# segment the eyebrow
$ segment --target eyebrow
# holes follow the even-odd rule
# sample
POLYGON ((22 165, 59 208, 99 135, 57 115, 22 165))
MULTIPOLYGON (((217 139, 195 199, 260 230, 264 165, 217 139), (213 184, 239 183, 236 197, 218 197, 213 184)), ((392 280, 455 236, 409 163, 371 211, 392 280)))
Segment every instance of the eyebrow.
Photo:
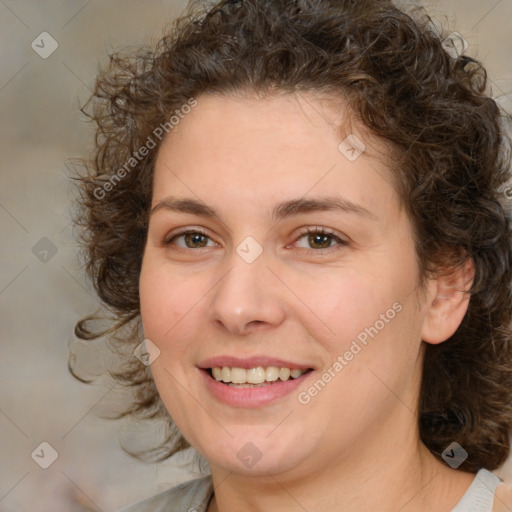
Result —
MULTIPOLYGON (((342 197, 325 197, 305 199, 303 198, 285 201, 276 205, 272 211, 272 219, 276 222, 291 216, 317 211, 337 211, 345 213, 356 214, 374 220, 378 220, 377 216, 365 208, 342 197)), ((189 198, 180 198, 168 197, 157 203, 151 210, 150 215, 154 214, 158 211, 163 209, 177 212, 193 214, 210 218, 216 217, 222 219, 215 210, 200 200, 189 198)))

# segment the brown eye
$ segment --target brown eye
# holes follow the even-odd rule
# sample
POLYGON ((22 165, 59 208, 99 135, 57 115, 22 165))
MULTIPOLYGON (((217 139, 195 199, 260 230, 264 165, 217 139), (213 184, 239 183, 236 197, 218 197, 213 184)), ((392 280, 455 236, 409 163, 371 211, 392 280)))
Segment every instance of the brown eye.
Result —
POLYGON ((310 234, 308 237, 308 241, 311 247, 314 248, 325 248, 329 247, 333 238, 332 236, 328 235, 321 234, 315 233, 317 234, 310 234))
POLYGON ((189 249, 202 248, 207 246, 209 238, 206 234, 198 231, 188 231, 177 234, 165 242, 166 245, 170 245, 172 244, 184 249, 189 249), (181 244, 176 242, 181 239, 181 244))
POLYGON ((310 230, 302 234, 297 240, 296 244, 301 248, 312 249, 316 250, 323 249, 329 249, 335 247, 336 245, 345 246, 349 244, 333 234, 322 229, 317 229, 315 230, 310 230), (298 242, 304 239, 306 240, 306 244, 304 245, 299 244, 298 242))

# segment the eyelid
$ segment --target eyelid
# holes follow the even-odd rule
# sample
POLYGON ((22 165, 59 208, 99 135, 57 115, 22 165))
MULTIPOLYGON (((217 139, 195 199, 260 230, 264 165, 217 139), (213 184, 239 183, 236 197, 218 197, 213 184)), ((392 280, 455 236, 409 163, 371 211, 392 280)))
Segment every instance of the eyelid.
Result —
POLYGON ((341 238, 335 231, 329 228, 327 228, 319 226, 305 226, 304 228, 300 228, 299 232, 297 236, 302 236, 306 234, 312 233, 321 233, 326 235, 330 235, 336 238, 341 238))

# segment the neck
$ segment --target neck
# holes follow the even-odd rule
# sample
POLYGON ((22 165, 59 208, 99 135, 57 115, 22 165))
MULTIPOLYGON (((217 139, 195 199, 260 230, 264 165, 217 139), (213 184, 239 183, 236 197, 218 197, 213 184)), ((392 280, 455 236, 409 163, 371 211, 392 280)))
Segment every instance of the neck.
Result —
MULTIPOLYGON (((368 431, 360 442, 329 465, 322 463, 323 454, 319 454, 316 460, 282 473, 264 470, 256 475, 242 475, 211 465, 215 495, 208 512, 237 512, 241 510, 260 512, 271 510, 286 510, 290 512, 303 512, 307 510, 322 510, 326 512, 357 512, 378 510, 382 512, 420 512, 434 510, 450 511, 458 502, 475 476, 453 470, 438 461, 421 442, 416 432, 414 415, 407 411, 412 416, 410 428, 391 438, 384 433, 389 426, 381 424, 368 431)), ((332 460, 332 456, 323 460, 332 460)))

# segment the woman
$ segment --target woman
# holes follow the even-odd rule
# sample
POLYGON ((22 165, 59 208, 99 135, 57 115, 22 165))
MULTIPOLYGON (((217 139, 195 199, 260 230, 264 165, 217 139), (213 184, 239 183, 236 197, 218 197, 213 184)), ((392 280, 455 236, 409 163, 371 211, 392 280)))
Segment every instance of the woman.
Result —
MULTIPOLYGON (((116 344, 128 354, 116 378, 134 388, 133 415, 168 418, 169 429, 162 458, 190 445, 208 461, 212 475, 189 482, 127 509, 132 512, 175 510, 231 512, 240 510, 425 511, 512 510, 512 491, 492 473, 509 455, 512 417, 511 287, 512 255, 510 226, 502 202, 509 175, 510 158, 497 104, 485 94, 485 70, 458 50, 457 41, 440 37, 424 14, 406 14, 387 1, 246 0, 224 1, 205 10, 192 7, 153 51, 111 56, 110 67, 98 76, 90 115, 98 125, 96 154, 82 180, 82 215, 89 273, 103 302, 116 314, 116 344)), ((91 329, 86 318, 77 325, 77 334, 86 340, 102 334, 91 329)))

